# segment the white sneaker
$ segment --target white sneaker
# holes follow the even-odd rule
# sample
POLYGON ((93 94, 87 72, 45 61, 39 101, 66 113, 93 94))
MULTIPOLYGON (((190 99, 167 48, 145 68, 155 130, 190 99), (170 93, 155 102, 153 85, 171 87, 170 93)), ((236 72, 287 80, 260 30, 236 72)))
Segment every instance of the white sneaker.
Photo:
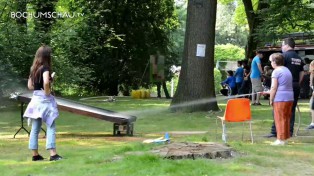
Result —
POLYGON ((277 139, 277 140, 270 144, 270 145, 275 146, 280 146, 285 145, 285 141, 277 139))

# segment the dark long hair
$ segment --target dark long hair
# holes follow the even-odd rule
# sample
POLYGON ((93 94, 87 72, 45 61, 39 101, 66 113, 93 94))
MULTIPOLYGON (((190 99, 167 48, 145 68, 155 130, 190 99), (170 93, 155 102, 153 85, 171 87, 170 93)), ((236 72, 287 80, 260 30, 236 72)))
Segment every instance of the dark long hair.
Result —
POLYGON ((41 73, 41 69, 44 67, 48 67, 49 69, 50 74, 51 72, 51 55, 52 51, 50 47, 48 46, 42 45, 37 51, 31 68, 30 75, 30 76, 34 85, 35 82, 40 82, 41 77, 42 77, 41 73))

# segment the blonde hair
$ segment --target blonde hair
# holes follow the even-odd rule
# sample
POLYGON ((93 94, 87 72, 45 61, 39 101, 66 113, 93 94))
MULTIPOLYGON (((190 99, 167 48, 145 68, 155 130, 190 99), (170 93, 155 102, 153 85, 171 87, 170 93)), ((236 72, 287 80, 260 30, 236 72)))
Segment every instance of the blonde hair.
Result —
POLYGON ((311 62, 309 66, 309 72, 314 73, 314 60, 312 61, 311 62))

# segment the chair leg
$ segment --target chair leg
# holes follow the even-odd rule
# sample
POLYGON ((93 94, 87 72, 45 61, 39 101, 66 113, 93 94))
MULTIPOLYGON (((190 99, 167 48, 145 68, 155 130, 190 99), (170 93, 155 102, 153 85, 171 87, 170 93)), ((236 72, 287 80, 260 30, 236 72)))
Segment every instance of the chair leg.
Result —
POLYGON ((218 122, 218 118, 217 116, 216 121, 215 134, 215 138, 217 142, 217 130, 218 122))
POLYGON ((249 121, 250 130, 251 136, 251 140, 253 145, 254 142, 252 130, 251 121, 249 121))
POLYGON ((242 142, 244 137, 243 135, 244 123, 243 121, 242 132, 242 142))
POLYGON ((298 135, 299 130, 300 126, 301 121, 300 123, 301 117, 301 113, 298 105, 297 103, 296 109, 298 110, 298 114, 299 118, 298 121, 298 125, 297 129, 295 133, 295 136, 299 136, 298 135))
POLYGON ((222 134, 222 139, 226 144, 227 142, 227 137, 226 130, 226 126, 223 120, 221 120, 222 124, 222 131, 223 129, 222 134))

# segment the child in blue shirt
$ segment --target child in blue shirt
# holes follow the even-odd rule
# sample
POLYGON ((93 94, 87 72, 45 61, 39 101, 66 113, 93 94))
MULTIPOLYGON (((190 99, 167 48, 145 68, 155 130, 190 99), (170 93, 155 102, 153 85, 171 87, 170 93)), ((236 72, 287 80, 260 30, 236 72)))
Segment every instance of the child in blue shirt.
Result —
POLYGON ((228 85, 230 87, 231 91, 231 95, 235 95, 236 93, 236 79, 233 75, 233 71, 232 70, 228 70, 227 73, 228 74, 227 79, 222 82, 221 83, 222 86, 228 85))
POLYGON ((235 72, 234 76, 236 80, 236 89, 238 95, 240 92, 240 88, 241 88, 244 76, 244 69, 242 67, 242 61, 237 61, 238 67, 235 72))

